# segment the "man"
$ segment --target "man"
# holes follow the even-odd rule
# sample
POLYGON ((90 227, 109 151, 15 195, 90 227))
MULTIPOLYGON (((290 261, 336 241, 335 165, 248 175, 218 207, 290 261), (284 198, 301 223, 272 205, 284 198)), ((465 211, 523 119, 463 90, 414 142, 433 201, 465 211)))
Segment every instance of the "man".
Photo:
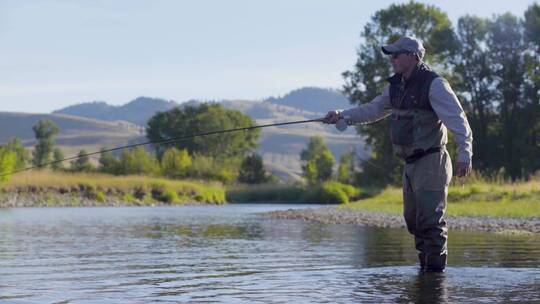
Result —
POLYGON ((349 123, 372 123, 391 115, 390 133, 395 154, 405 160, 403 181, 404 216, 408 230, 415 238, 421 270, 425 272, 443 272, 446 265, 447 253, 447 226, 444 218, 448 188, 452 175, 452 164, 446 148, 447 140, 447 128, 453 132, 458 146, 457 176, 465 176, 471 171, 472 145, 472 133, 465 114, 456 96, 446 80, 433 71, 422 61, 425 51, 420 41, 411 37, 403 37, 389 45, 382 46, 382 51, 389 55, 395 75, 387 79, 388 83, 383 92, 369 103, 346 110, 330 111, 322 121, 334 125, 339 119, 344 119, 349 123))

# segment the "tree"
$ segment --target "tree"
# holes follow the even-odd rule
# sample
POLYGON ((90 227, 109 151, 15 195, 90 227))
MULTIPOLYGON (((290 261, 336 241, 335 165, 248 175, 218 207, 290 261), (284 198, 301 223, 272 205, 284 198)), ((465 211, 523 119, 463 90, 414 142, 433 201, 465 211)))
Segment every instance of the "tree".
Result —
POLYGON ((347 151, 341 155, 339 164, 337 172, 337 179, 340 183, 349 184, 353 184, 356 164, 356 154, 354 149, 350 149, 352 150, 347 151))
POLYGON ((10 173, 11 173, 15 170, 17 163, 17 158, 16 154, 12 151, 11 151, 4 147, 0 147, 0 182, 5 181, 10 177, 10 173))
POLYGON ((6 150, 11 151, 16 155, 16 162, 15 169, 18 170, 23 169, 26 165, 29 160, 29 155, 28 150, 25 149, 21 142, 19 138, 13 138, 8 141, 5 146, 6 150))
POLYGON ((526 98, 523 93, 526 71, 523 58, 523 54, 526 50, 524 43, 522 26, 516 17, 508 13, 497 17, 490 23, 487 41, 489 48, 489 59, 490 69, 493 79, 492 85, 495 104, 497 108, 498 124, 496 128, 496 135, 499 145, 492 146, 492 152, 496 153, 499 167, 504 167, 506 174, 514 180, 522 176, 523 170, 528 164, 523 163, 526 149, 526 131, 518 133, 514 130, 526 130, 530 123, 524 120, 525 116, 526 98))
POLYGON ((45 166, 50 160, 51 155, 54 149, 54 137, 59 133, 59 128, 53 121, 45 119, 46 120, 40 120, 33 128, 34 133, 35 137, 38 142, 33 152, 33 161, 34 165, 41 168, 45 166))
POLYGON ((526 132, 525 139, 525 149, 524 164, 526 164, 523 171, 526 176, 532 175, 535 171, 540 170, 540 140, 540 102, 540 29, 540 4, 535 3, 525 11, 523 23, 524 29, 524 35, 526 51, 523 52, 526 74, 526 81, 524 87, 524 95, 526 103, 524 110, 525 114, 523 120, 529 122, 527 128, 522 131, 526 132))
MULTIPOLYGON (((159 112, 150 119, 146 130, 148 139, 152 141, 161 141, 173 138, 183 137, 199 133, 251 126, 255 125, 255 121, 238 111, 226 109, 219 104, 203 104, 197 107, 192 106, 178 107, 166 112, 159 112)), ((168 147, 173 146, 179 149, 186 149, 190 155, 196 154, 213 157, 215 159, 222 160, 237 156, 242 157, 256 148, 260 129, 255 129, 247 131, 226 133, 204 136, 193 137, 165 145, 155 145, 157 156, 161 158, 168 147)))
POLYGON ((175 178, 184 177, 188 174, 189 170, 192 165, 192 160, 186 149, 180 150, 173 148, 169 148, 164 154, 161 160, 161 165, 162 171, 164 175, 170 178, 175 178))
POLYGON ((157 159, 154 155, 149 154, 144 148, 139 146, 131 150, 124 150, 121 154, 119 160, 118 169, 118 173, 127 175, 131 174, 136 175, 160 175, 160 165, 157 159))
MULTIPOLYGON (((381 51, 380 46, 391 42, 404 35, 414 36, 422 40, 427 51, 425 60, 434 66, 438 72, 442 72, 449 63, 449 59, 457 46, 449 18, 446 14, 436 7, 414 2, 410 2, 406 4, 394 4, 385 9, 377 11, 365 27, 361 35, 363 42, 358 48, 358 59, 353 69, 343 73, 345 80, 343 91, 353 104, 367 103, 381 93, 386 84, 385 78, 392 74, 390 63, 386 57, 381 51)), ((366 161, 362 162, 363 174, 367 180, 376 182, 380 184, 399 183, 401 179, 402 162, 393 156, 393 148, 388 135, 389 122, 385 121, 374 126, 361 126, 357 128, 357 132, 365 137, 367 143, 371 148, 371 157, 366 161)))
POLYGON ((335 161, 332 154, 320 136, 313 136, 310 140, 306 148, 301 153, 300 157, 303 162, 302 168, 304 176, 309 184, 313 184, 329 180, 332 176, 332 169, 335 161))
POLYGON ((244 158, 241 165, 238 180, 240 182, 248 184, 257 184, 264 183, 270 181, 270 176, 266 171, 264 167, 263 160, 261 156, 255 153, 254 153, 244 158))
POLYGON ((192 165, 189 170, 188 177, 207 180, 217 180, 226 183, 231 183, 237 180, 242 159, 239 157, 233 157, 226 160, 228 161, 217 160, 212 157, 199 154, 192 155, 192 165))
POLYGON ((61 149, 57 148, 55 148, 53 154, 53 163, 51 164, 51 168, 54 170, 62 170, 64 167, 62 162, 60 161, 64 159, 64 155, 61 149))
POLYGON ((117 158, 113 155, 111 151, 104 151, 107 149, 102 147, 100 151, 99 168, 100 171, 105 173, 112 174, 119 174, 119 162, 117 158))
POLYGON ((493 77, 489 61, 490 48, 487 42, 490 20, 472 16, 465 16, 458 19, 457 39, 461 47, 453 54, 452 63, 455 71, 454 76, 453 86, 465 111, 474 136, 473 146, 474 156, 474 168, 485 171, 495 169, 493 165, 496 161, 497 154, 493 153, 494 143, 493 125, 495 121, 495 107, 492 101, 494 97, 494 92, 492 88, 493 77))
POLYGON ((94 169, 91 163, 90 164, 90 159, 85 150, 81 150, 78 155, 77 159, 71 162, 71 170, 77 172, 86 172, 91 171, 94 169))

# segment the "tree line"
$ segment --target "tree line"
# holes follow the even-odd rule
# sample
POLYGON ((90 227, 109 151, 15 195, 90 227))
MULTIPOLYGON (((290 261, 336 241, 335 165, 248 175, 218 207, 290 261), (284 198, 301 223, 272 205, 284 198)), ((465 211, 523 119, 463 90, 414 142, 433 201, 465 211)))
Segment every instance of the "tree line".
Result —
MULTIPOLYGON (((386 84, 385 78, 392 74, 388 58, 380 51, 380 45, 389 43, 402 36, 414 36, 423 41, 426 51, 425 61, 450 82, 464 108, 473 132, 473 167, 485 175, 501 175, 512 180, 526 179, 540 169, 540 5, 534 3, 519 17, 508 13, 488 18, 467 15, 460 18, 454 28, 446 13, 436 7, 412 1, 406 4, 395 4, 376 12, 361 33, 361 43, 357 50, 358 57, 355 66, 350 70, 343 73, 345 81, 343 91, 353 104, 367 103, 380 93, 386 84)), ((361 126, 357 128, 358 133, 364 136, 372 152, 368 161, 362 162, 362 180, 366 183, 388 184, 400 182, 402 162, 392 155, 392 147, 388 134, 388 122, 384 121, 372 126, 361 126)), ((451 143, 449 149, 455 160, 455 144, 451 143)))
MULTIPOLYGON (((255 152, 260 131, 256 129, 244 132, 234 132, 223 134, 197 137, 168 144, 153 145, 149 151, 142 146, 124 150, 118 154, 107 152, 105 146, 101 151, 98 164, 94 165, 84 149, 80 151, 77 158, 67 166, 61 161, 65 157, 63 151, 54 143, 60 129, 53 121, 45 119, 40 121, 33 127, 36 143, 31 153, 24 147, 19 139, 12 139, 0 148, 0 174, 22 169, 29 165, 42 169, 49 169, 57 171, 82 172, 98 172, 119 175, 138 175, 161 176, 173 179, 194 179, 215 180, 227 183, 235 182, 250 183, 263 183, 277 180, 264 167, 262 157, 255 152)), ((158 141, 203 132, 250 126, 256 124, 251 118, 242 114, 238 111, 226 109, 218 104, 203 104, 199 106, 178 107, 166 112, 159 112, 149 120, 147 128, 147 138, 151 141, 158 141)))
MULTIPOLYGON (((0 167, 3 173, 22 169, 29 165, 42 169, 69 172, 98 172, 115 175, 134 175, 161 176, 172 179, 192 179, 215 180, 227 183, 237 182, 251 184, 277 182, 277 178, 267 171, 259 154, 254 153, 261 129, 190 138, 165 144, 155 144, 149 150, 141 146, 124 150, 115 154, 102 147, 97 164, 92 163, 86 150, 79 151, 77 158, 66 164, 62 161, 66 156, 55 143, 55 139, 61 129, 52 121, 45 118, 33 126, 36 143, 31 153, 24 147, 19 139, 12 139, 0 148, 0 167)), ((232 128, 245 127, 255 125, 255 121, 237 111, 226 109, 220 105, 211 103, 194 106, 178 107, 166 112, 158 112, 147 123, 147 140, 154 142, 210 131, 232 128)), ((336 162, 333 155, 320 136, 313 136, 300 154, 303 176, 308 185, 316 185, 331 181, 347 184, 355 184, 356 151, 352 150, 346 151, 341 157, 335 171, 336 162)))

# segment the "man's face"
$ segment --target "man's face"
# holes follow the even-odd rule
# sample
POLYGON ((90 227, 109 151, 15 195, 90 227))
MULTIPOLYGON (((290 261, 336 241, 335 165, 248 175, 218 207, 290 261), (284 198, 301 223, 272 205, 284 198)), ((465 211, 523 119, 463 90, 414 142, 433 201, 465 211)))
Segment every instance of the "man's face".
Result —
POLYGON ((409 53, 397 52, 398 53, 390 54, 389 56, 394 72, 394 73, 401 74, 408 70, 417 64, 417 60, 414 55, 409 53))

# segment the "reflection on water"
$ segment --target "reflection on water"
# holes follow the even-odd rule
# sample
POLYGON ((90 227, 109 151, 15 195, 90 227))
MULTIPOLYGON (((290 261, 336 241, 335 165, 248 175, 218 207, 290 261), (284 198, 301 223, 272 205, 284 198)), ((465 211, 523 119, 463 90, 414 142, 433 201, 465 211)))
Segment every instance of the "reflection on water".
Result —
POLYGON ((418 274, 413 241, 405 230, 364 228, 347 225, 325 225, 300 221, 268 219, 256 214, 263 211, 292 207, 280 205, 229 205, 225 206, 191 206, 172 208, 81 208, 5 209, 0 211, 0 301, 31 303, 56 302, 68 303, 155 302, 269 302, 282 303, 319 302, 406 303, 523 302, 540 300, 540 238, 528 236, 503 236, 485 233, 449 232, 449 268, 445 274, 418 274))

